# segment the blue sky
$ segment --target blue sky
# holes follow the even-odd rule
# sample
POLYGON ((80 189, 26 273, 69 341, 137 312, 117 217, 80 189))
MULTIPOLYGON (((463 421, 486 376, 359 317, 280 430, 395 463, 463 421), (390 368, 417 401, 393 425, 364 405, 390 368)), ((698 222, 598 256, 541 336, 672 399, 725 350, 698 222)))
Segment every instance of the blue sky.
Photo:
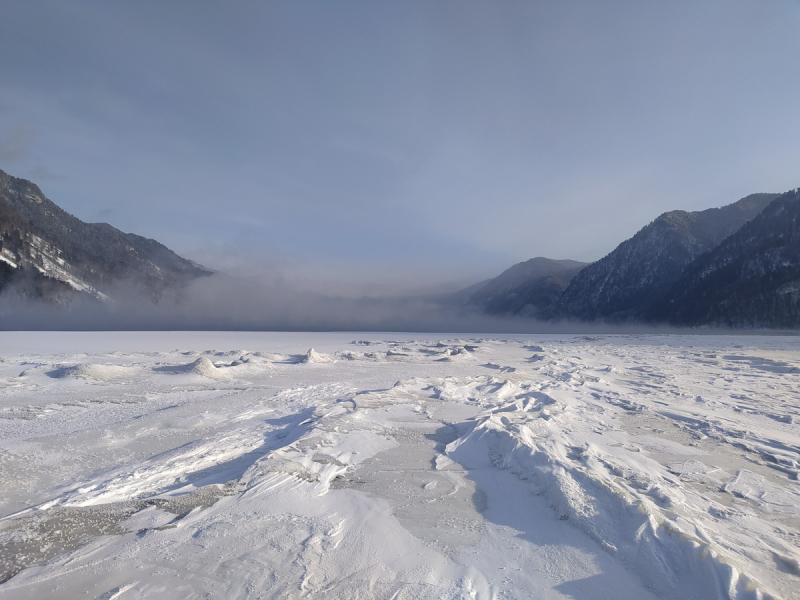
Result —
POLYGON ((707 0, 343 1, 224 2, 143 0, 138 2, 4 0, 0 24, 0 169, 37 182, 51 199, 85 221, 107 221, 121 229, 157 239, 184 255, 216 268, 302 278, 319 286, 352 286, 360 292, 477 281, 534 256, 595 261, 666 209, 696 210, 726 204, 755 191, 783 191, 800 185, 800 3, 796 0, 707 0))

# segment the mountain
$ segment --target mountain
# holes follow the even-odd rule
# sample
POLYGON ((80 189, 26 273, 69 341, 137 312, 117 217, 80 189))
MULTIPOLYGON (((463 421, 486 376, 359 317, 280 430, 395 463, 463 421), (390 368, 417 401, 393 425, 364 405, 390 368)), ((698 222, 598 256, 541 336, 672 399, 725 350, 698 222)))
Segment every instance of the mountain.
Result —
POLYGON ((704 253, 714 248, 762 211, 779 194, 753 194, 727 206, 694 212, 672 211, 663 214, 603 258, 582 270, 570 283, 562 295, 557 306, 548 316, 586 320, 604 319, 610 321, 639 320, 681 277, 688 266, 704 253))
POLYGON ((683 325, 717 325, 738 327, 800 328, 800 188, 781 195, 767 206, 762 212, 717 246, 690 265, 662 299, 653 304, 646 314, 647 320, 683 325))
POLYGON ((154 301, 168 288, 178 286, 195 278, 210 275, 210 271, 191 261, 184 259, 154 240, 121 231, 105 223, 86 223, 68 213, 46 198, 35 184, 0 171, 0 289, 13 285, 25 296, 56 302, 67 300, 78 292, 101 299, 111 296, 119 285, 131 283, 141 287, 154 301))
POLYGON ((542 257, 537 257, 513 266, 494 278, 480 285, 469 297, 468 304, 479 308, 486 313, 496 315, 514 315, 534 316, 553 307, 570 282, 587 264, 571 260, 555 260, 542 257))

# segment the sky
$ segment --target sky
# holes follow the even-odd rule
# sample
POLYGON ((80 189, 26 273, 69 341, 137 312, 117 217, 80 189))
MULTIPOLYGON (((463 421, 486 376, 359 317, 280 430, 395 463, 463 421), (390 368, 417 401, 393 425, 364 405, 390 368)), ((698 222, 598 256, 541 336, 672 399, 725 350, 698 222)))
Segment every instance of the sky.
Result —
POLYGON ((800 0, 411 0, 277 1, 140 0, 136 2, 4 0, 0 22, 0 169, 38 184, 49 198, 84 221, 101 222, 160 241, 187 258, 229 273, 288 278, 311 287, 375 294, 443 290, 480 281, 532 256, 594 261, 666 210, 718 207, 755 192, 782 192, 800 185, 800 0))

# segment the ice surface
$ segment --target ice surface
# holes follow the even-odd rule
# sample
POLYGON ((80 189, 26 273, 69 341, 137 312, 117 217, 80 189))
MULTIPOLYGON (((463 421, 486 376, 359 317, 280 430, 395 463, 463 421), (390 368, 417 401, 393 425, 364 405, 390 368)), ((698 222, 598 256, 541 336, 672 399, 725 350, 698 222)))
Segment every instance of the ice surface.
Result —
POLYGON ((518 336, 439 339, 413 334, 94 333, 18 333, 0 335, 0 597, 241 598, 795 598, 800 570, 800 439, 796 424, 800 414, 800 341, 795 337, 727 336, 518 336))

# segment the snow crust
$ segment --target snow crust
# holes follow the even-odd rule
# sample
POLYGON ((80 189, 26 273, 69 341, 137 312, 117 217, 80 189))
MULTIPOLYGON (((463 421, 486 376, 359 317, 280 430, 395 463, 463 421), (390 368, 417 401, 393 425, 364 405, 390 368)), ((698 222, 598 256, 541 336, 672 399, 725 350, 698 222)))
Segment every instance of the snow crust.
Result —
POLYGON ((402 334, 114 333, 19 333, 0 335, 0 597, 202 598, 493 598, 736 599, 795 598, 800 568, 800 438, 796 424, 800 414, 800 342, 797 337, 723 336, 519 336, 441 339, 402 334))

